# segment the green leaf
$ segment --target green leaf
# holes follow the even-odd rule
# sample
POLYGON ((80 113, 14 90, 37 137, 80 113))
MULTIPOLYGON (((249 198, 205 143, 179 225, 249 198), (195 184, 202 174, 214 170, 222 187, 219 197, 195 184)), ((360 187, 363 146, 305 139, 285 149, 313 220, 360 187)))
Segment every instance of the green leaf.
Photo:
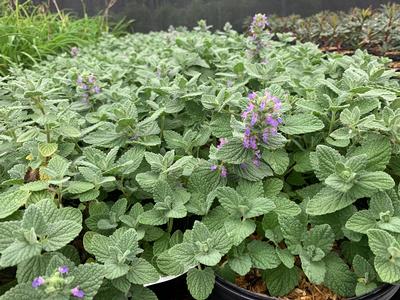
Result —
POLYGON ((212 291, 214 287, 215 280, 215 276, 213 270, 208 267, 201 270, 196 268, 189 270, 187 274, 187 284, 191 295, 197 300, 204 300, 208 298, 212 291))
POLYGON ((23 261, 31 258, 35 256, 40 255, 42 249, 41 245, 37 242, 37 243, 30 244, 26 241, 21 241, 15 240, 9 247, 2 251, 2 255, 0 261, 0 266, 5 267, 13 266, 23 261))
POLYGON ((53 155, 57 150, 58 149, 58 145, 54 143, 40 143, 38 147, 38 149, 40 153, 43 157, 49 157, 53 155))
POLYGON ((379 256, 376 256, 374 260, 374 265, 377 272, 380 278, 383 282, 391 283, 393 284, 399 281, 400 279, 400 267, 399 263, 395 263, 395 262, 383 257, 379 256))
POLYGON ((391 256, 388 250, 391 247, 395 247, 400 249, 400 245, 399 244, 394 237, 385 231, 384 230, 376 229, 370 229, 367 233, 368 237, 368 241, 371 251, 377 256, 385 257, 389 257, 391 256))
POLYGON ((247 246, 248 252, 253 264, 253 267, 264 270, 267 269, 273 269, 277 267, 281 264, 281 261, 277 255, 275 251, 274 247, 265 242, 257 240, 252 240, 247 246))
POLYGON ((73 221, 65 220, 63 221, 55 222, 48 225, 46 232, 47 236, 47 240, 43 244, 43 248, 47 251, 54 251, 60 249, 74 239, 79 234, 82 229, 82 224, 73 221))
POLYGON ((366 169, 369 171, 383 171, 389 163, 392 151, 390 141, 386 136, 382 135, 369 135, 361 142, 361 146, 356 148, 355 150, 351 152, 352 156, 363 154, 367 154, 367 162, 366 169))
POLYGON ((238 245, 246 238, 252 234, 255 230, 256 229, 256 225, 253 220, 242 220, 235 218, 230 218, 225 221, 224 224, 227 233, 232 239, 234 245, 238 245))
POLYGON ((339 192, 329 187, 324 187, 321 191, 316 194, 313 198, 308 201, 307 205, 306 212, 311 215, 322 215, 334 212, 342 209, 354 203, 357 199, 350 194, 346 193, 339 192))
POLYGON ((93 189, 95 187, 93 183, 80 181, 70 181, 67 190, 68 192, 74 194, 78 194, 86 192, 93 189))
POLYGON ((210 249, 205 253, 199 253, 195 255, 195 259, 199 262, 204 265, 210 266, 214 266, 218 264, 221 260, 222 256, 218 251, 214 249, 210 249))
POLYGON ((222 207, 226 210, 231 214, 235 214, 237 211, 238 206, 244 203, 244 199, 232 188, 228 187, 219 187, 217 190, 217 196, 222 207))
POLYGON ((30 283, 22 283, 24 284, 19 284, 15 286, 9 290, 4 294, 0 296, 0 300, 16 300, 14 299, 23 300, 40 300, 45 299, 46 295, 43 290, 35 289, 32 288, 32 284, 30 283))
POLYGON ((317 248, 319 248, 326 254, 330 252, 333 246, 333 244, 335 240, 335 236, 333 231, 331 227, 327 224, 323 224, 321 225, 317 225, 312 228, 308 231, 305 239, 304 240, 304 244, 305 246, 312 245, 316 247, 317 248))
POLYGON ((310 260, 307 256, 303 255, 300 255, 302 268, 305 274, 310 281, 311 282, 315 284, 321 284, 324 280, 327 270, 325 262, 322 260, 318 261, 314 261, 310 260))
POLYGON ((274 197, 273 199, 276 207, 275 207, 273 211, 278 215, 281 216, 285 216, 292 217, 300 214, 301 210, 299 206, 293 201, 283 197, 274 197))
POLYGON ((249 255, 245 254, 242 254, 228 259, 228 263, 230 268, 235 272, 242 276, 246 275, 251 269, 252 265, 252 261, 249 255))
POLYGON ((370 282, 374 281, 376 277, 376 273, 372 265, 363 257, 359 255, 356 255, 353 260, 353 264, 352 265, 355 273, 358 277, 360 279, 364 279, 367 281, 365 282, 370 282))
POLYGON ((281 264, 280 266, 272 270, 267 270, 263 272, 263 277, 267 285, 268 290, 271 295, 275 297, 282 296, 289 294, 298 284, 300 279, 300 275, 298 270, 296 267, 288 268, 281 264))
POLYGON ((283 181, 277 178, 270 178, 263 181, 264 194, 268 197, 277 196, 282 189, 283 187, 283 181))
POLYGON ((347 229, 357 232, 365 234, 367 233, 369 229, 373 229, 377 227, 377 224, 376 219, 371 211, 367 210, 360 210, 362 211, 355 212, 348 220, 345 225, 347 229))
POLYGON ((85 295, 85 299, 93 299, 100 287, 103 281, 104 275, 104 268, 97 264, 91 264, 87 263, 87 264, 80 265, 76 268, 69 274, 73 279, 70 285, 74 287, 78 285, 80 289, 84 291, 85 295))
POLYGON ((293 268, 294 266, 295 261, 295 257, 290 253, 289 249, 285 248, 286 249, 282 249, 278 247, 276 248, 275 249, 276 253, 282 263, 288 268, 293 268))
POLYGON ((336 168, 335 167, 337 162, 342 162, 343 158, 338 151, 334 150, 334 149, 327 146, 321 145, 317 145, 316 152, 310 153, 310 157, 311 163, 314 169, 315 173, 319 180, 323 181, 330 175, 336 172, 336 168))
POLYGON ((231 138, 221 149, 217 150, 216 157, 217 159, 227 163, 238 164, 239 164, 251 158, 251 154, 248 150, 243 147, 243 143, 240 139, 236 138, 231 138))
POLYGON ((330 253, 324 260, 326 264, 326 269, 328 270, 325 275, 324 284, 330 289, 337 294, 343 297, 352 297, 355 293, 356 282, 357 283, 355 274, 351 271, 346 263, 340 258, 336 254, 330 253))
POLYGON ((117 162, 117 166, 118 165, 122 166, 121 169, 122 174, 127 175, 131 174, 137 170, 141 163, 144 157, 145 149, 146 148, 141 146, 137 145, 131 148, 122 155, 117 162))
POLYGON ((31 194, 27 191, 21 190, 15 190, 15 191, 3 193, 0 196, 0 219, 7 217, 12 214, 16 211, 23 205, 25 204, 31 194))
POLYGON ((395 184, 394 181, 390 175, 384 172, 380 171, 377 171, 373 172, 366 172, 360 173, 357 179, 357 185, 361 187, 364 190, 372 193, 374 192, 387 190, 393 188, 395 184))
POLYGON ((290 115, 285 117, 283 126, 279 127, 280 131, 289 135, 293 135, 309 133, 313 132, 318 131, 324 128, 324 123, 317 117, 311 114, 299 114, 297 115, 290 115))
POLYGON ((148 262, 144 259, 142 258, 138 258, 133 261, 129 271, 126 276, 129 281, 134 284, 145 284, 152 283, 158 281, 160 276, 155 268, 148 262))
POLYGON ((276 174, 281 175, 285 172, 289 165, 289 157, 287 153, 284 149, 278 149, 274 151, 263 151, 262 158, 265 161, 269 164, 276 174))

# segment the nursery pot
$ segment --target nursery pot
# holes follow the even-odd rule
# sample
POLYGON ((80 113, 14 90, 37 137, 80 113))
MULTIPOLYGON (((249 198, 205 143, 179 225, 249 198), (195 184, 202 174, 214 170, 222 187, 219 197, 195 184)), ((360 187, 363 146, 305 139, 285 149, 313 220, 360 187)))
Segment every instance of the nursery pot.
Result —
MULTIPOLYGON (((216 280, 215 286, 210 300, 277 300, 278 298, 251 292, 223 279, 223 278, 217 275, 216 280)), ((348 298, 348 300, 388 300, 392 298, 400 287, 400 286, 390 285, 386 284, 379 287, 373 291, 360 297, 356 297, 348 298)))
POLYGON ((189 295, 186 284, 186 277, 184 272, 183 274, 176 276, 168 276, 162 277, 156 282, 150 284, 144 285, 151 289, 157 296, 159 300, 170 300, 172 299, 189 300, 193 299, 187 295, 189 295))

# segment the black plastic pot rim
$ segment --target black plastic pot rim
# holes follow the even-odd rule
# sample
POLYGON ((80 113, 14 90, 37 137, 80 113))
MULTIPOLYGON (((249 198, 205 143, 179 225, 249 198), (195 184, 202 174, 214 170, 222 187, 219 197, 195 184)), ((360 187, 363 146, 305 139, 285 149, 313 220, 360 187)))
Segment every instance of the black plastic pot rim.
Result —
MULTIPOLYGON (((244 300, 281 300, 278 298, 261 294, 254 293, 238 286, 224 279, 218 275, 216 275, 216 282, 214 290, 219 288, 228 291, 232 295, 239 297, 244 300)), ((367 294, 361 296, 355 297, 347 298, 347 300, 368 300, 377 299, 375 300, 389 299, 393 296, 400 287, 398 286, 387 284, 383 284, 373 291, 367 294), (382 297, 390 293, 392 295, 388 298, 382 297)))

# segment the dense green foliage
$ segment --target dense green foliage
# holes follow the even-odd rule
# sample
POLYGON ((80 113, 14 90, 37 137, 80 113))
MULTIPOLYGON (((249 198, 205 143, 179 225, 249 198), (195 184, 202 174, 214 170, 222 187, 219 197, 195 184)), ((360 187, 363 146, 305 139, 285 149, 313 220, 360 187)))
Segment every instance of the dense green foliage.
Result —
POLYGON ((400 60, 400 4, 389 4, 383 6, 379 9, 374 10, 370 9, 362 9, 356 8, 347 13, 343 12, 335 12, 325 11, 306 18, 302 18, 298 15, 286 17, 272 17, 271 24, 273 32, 292 32, 301 42, 314 42, 322 47, 334 50, 348 50, 365 49, 374 54, 379 55, 387 55, 395 57, 400 60))
POLYGON ((131 35, 120 38, 106 35, 100 43, 83 49, 75 58, 66 53, 35 66, 30 70, 14 69, 7 80, 0 80, 0 265, 6 275, 16 268, 16 280, 6 283, 9 289, 0 299, 125 299, 129 296, 145 300, 154 300, 157 296, 143 286, 157 281, 160 276, 181 274, 186 271, 189 290, 196 299, 207 299, 213 288, 216 269, 227 278, 243 275, 254 269, 261 270, 270 295, 285 295, 299 284, 301 267, 310 282, 324 285, 340 296, 359 295, 370 291, 383 282, 400 282, 400 202, 398 193, 400 140, 400 87, 396 73, 387 69, 388 60, 359 51, 352 57, 323 53, 312 43, 289 45, 284 42, 291 38, 280 34, 281 41, 271 41, 263 26, 252 26, 251 38, 238 34, 227 25, 224 32, 209 33, 204 21, 195 30, 131 35))
POLYGON ((45 6, 32 6, 30 0, 13 8, 5 5, 0 12, 0 75, 5 75, 9 73, 9 68, 19 64, 25 67, 31 66, 35 63, 47 58, 47 56, 56 54, 65 51, 69 52, 72 47, 76 46, 78 47, 95 43, 106 29, 104 21, 102 17, 98 17, 77 19, 61 11, 54 14, 50 13, 45 6))

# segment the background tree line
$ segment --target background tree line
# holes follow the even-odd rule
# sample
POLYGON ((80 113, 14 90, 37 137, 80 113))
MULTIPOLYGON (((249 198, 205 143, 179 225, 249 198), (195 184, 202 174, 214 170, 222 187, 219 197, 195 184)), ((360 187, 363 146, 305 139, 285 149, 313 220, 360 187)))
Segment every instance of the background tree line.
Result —
MULTIPOLYGON (((116 19, 124 17, 135 20, 133 27, 135 31, 144 32, 162 30, 166 30, 169 25, 193 27, 199 19, 206 19, 208 24, 214 25, 214 28, 222 28, 225 22, 229 21, 235 29, 241 31, 245 18, 258 12, 281 15, 298 14, 303 16, 307 16, 322 10, 347 10, 353 7, 376 7, 389 2, 393 2, 400 3, 400 0, 385 1, 383 0, 56 0, 60 8, 69 9, 83 16, 83 7, 86 7, 87 14, 94 15, 103 12, 107 6, 110 7, 109 11, 111 16, 116 19)), ((36 0, 33 2, 47 2, 54 8, 53 0, 36 0)))

